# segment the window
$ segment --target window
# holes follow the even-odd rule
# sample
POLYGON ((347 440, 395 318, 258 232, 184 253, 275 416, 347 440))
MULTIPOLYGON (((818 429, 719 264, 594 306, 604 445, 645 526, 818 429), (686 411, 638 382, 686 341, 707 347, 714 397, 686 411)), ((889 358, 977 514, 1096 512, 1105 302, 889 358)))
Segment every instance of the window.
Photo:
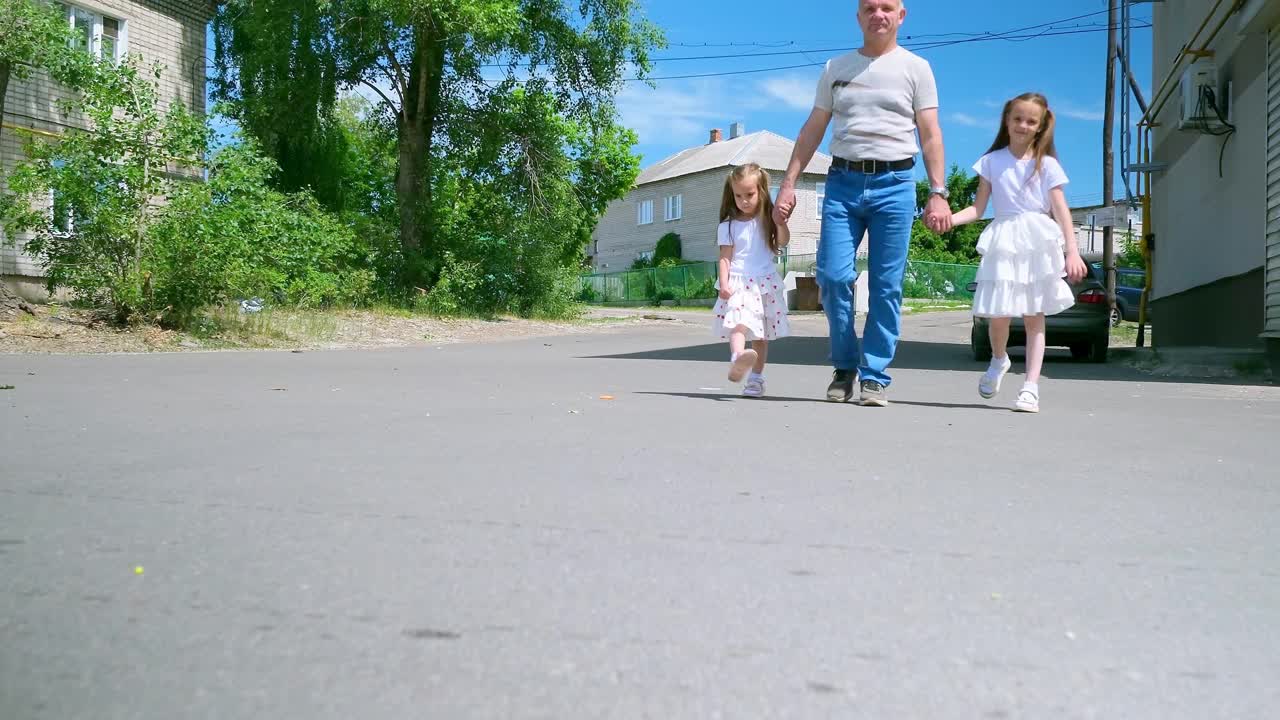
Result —
POLYGON ((776 203, 779 192, 780 186, 774 186, 770 188, 770 197, 772 202, 776 203))
POLYGON ((816 207, 815 214, 815 219, 822 220, 823 208, 825 198, 825 182, 820 182, 815 184, 815 203, 816 207))
POLYGON ((682 195, 679 194, 665 198, 665 212, 664 216, 666 221, 680 220, 682 217, 682 195))
POLYGON ((56 1, 53 6, 65 14, 69 25, 73 32, 72 46, 98 57, 114 61, 119 59, 123 52, 125 30, 124 23, 119 19, 101 15, 85 9, 56 1))
POLYGON ((644 225, 653 223, 653 200, 646 200, 637 203, 637 225, 644 225))

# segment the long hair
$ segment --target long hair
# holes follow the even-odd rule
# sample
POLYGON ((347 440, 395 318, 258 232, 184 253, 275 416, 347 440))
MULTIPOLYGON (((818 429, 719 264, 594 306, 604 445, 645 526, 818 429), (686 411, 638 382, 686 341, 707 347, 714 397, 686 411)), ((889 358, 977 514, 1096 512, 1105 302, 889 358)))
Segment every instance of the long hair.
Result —
POLYGON ((1040 127, 1032 141, 1032 149, 1035 159, 1035 175, 1041 171, 1045 156, 1057 158, 1054 137, 1055 119, 1045 96, 1036 92, 1027 92, 1009 100, 1004 106, 1001 118, 1001 123, 995 140, 987 152, 992 152, 1006 148, 1010 145, 1010 135, 1008 129, 1009 118, 1016 102, 1031 102, 1041 107, 1043 114, 1040 127))
POLYGON ((754 177, 759 198, 757 210, 757 217, 761 222, 769 247, 775 255, 780 253, 776 225, 773 220, 773 204, 770 193, 768 172, 755 163, 748 163, 736 167, 727 175, 724 182, 720 212, 720 222, 731 221, 737 216, 738 210, 733 191, 733 183, 747 180, 754 177))

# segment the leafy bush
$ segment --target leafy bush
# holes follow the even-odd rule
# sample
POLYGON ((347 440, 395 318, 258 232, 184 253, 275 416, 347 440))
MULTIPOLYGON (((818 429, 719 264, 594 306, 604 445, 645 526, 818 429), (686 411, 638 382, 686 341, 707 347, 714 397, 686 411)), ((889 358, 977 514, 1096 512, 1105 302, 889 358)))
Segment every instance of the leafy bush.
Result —
POLYGON ((374 295, 375 274, 367 268, 367 256, 351 228, 325 212, 309 193, 286 195, 270 189, 267 184, 276 165, 261 155, 253 141, 223 149, 213 161, 208 183, 183 186, 149 231, 150 249, 144 265, 152 287, 151 306, 166 324, 186 324, 201 307, 237 298, 262 297, 278 303, 314 307, 368 303, 374 295))
POLYGON ((446 251, 444 255, 444 267, 435 286, 423 298, 419 305, 420 309, 439 315, 459 315, 470 309, 470 302, 483 282, 483 272, 479 262, 459 260, 452 252, 446 251))
POLYGON ((682 250, 681 239, 678 233, 671 232, 664 235, 658 242, 653 254, 653 266, 664 266, 663 263, 671 260, 678 261, 682 259, 682 250))

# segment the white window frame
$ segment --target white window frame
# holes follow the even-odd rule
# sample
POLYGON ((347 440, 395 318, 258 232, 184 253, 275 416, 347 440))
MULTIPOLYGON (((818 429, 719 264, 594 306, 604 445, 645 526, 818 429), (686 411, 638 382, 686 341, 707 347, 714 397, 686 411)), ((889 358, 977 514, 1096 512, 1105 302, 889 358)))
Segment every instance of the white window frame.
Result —
POLYGON ((668 222, 682 220, 682 194, 676 194, 671 196, 666 197, 664 203, 664 219, 668 222))
POLYGON ((68 25, 73 31, 76 29, 77 11, 81 14, 87 16, 87 20, 91 22, 89 37, 89 51, 95 57, 101 59, 103 51, 105 20, 113 20, 117 25, 117 35, 115 39, 114 57, 110 58, 113 62, 118 62, 126 54, 128 22, 122 18, 110 15, 105 15, 93 9, 81 5, 63 2, 54 2, 54 6, 62 8, 65 12, 68 25))
POLYGON ((825 199, 826 183, 824 182, 817 182, 815 185, 815 204, 816 208, 815 215, 815 219, 820 220, 822 219, 823 207, 825 199))
POLYGON ((637 202, 637 225, 640 226, 648 225, 653 223, 653 200, 646 200, 637 202))

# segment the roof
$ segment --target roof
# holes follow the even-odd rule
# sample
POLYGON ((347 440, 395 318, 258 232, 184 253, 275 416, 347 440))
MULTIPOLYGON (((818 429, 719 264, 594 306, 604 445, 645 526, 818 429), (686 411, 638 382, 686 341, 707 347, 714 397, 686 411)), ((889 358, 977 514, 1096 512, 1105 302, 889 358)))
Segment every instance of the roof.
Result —
MULTIPOLYGON (((768 131, 759 131, 732 139, 708 144, 682 151, 643 170, 635 182, 638 186, 714 169, 741 165, 753 162, 770 171, 785 172, 795 144, 792 140, 768 131)), ((826 174, 831 164, 831 157, 816 151, 804 173, 826 174)))

